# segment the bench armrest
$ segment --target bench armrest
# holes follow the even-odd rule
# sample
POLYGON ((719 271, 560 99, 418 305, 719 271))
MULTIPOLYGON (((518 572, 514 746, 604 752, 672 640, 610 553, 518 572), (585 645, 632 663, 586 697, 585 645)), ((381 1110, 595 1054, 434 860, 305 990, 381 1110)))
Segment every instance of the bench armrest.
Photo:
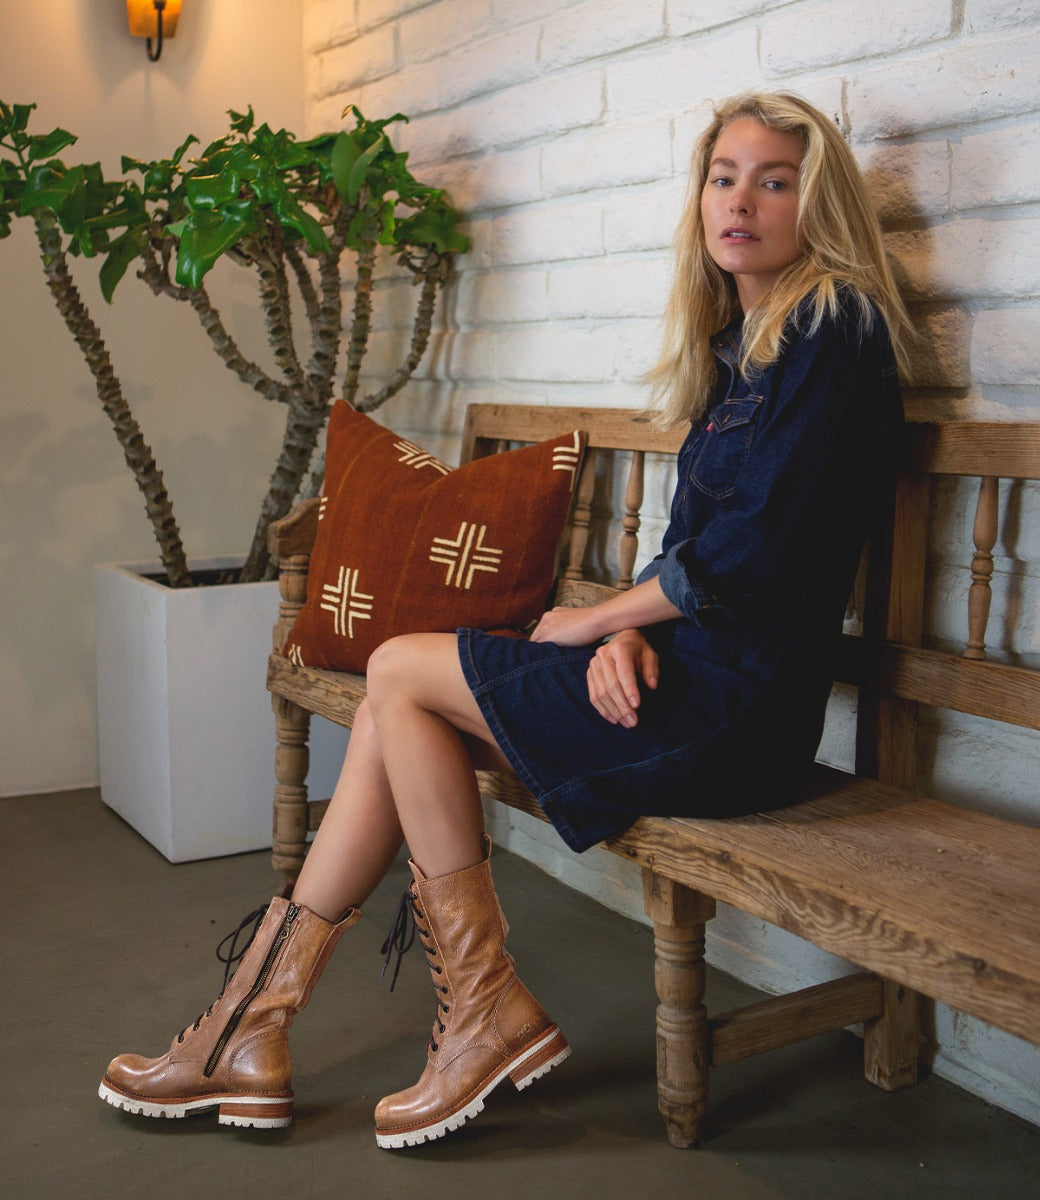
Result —
POLYGON ((285 517, 271 524, 268 533, 268 548, 271 554, 281 560, 287 558, 297 556, 309 556, 313 548, 317 533, 319 502, 318 498, 311 498, 300 503, 285 517))

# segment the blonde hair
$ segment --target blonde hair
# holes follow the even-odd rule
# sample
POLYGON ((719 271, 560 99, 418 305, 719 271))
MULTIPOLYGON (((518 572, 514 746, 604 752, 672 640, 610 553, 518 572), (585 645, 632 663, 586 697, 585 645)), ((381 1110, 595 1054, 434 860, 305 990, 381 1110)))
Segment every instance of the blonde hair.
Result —
POLYGON ((664 347, 658 363, 647 375, 655 401, 664 401, 655 422, 667 428, 703 416, 717 371, 709 339, 741 312, 733 277, 715 264, 706 248, 700 203, 715 145, 723 129, 735 120, 751 117, 769 128, 798 135, 805 149, 799 172, 797 230, 803 253, 782 272, 768 294, 745 314, 741 370, 761 369, 776 361, 782 349, 787 320, 805 297, 814 298, 808 333, 816 330, 825 315, 837 312, 839 295, 857 304, 862 325, 869 327, 874 320, 873 301, 886 324, 900 367, 906 371, 905 342, 913 333, 886 259, 879 224, 856 161, 834 122, 802 99, 790 94, 748 93, 722 102, 694 148, 684 209, 676 234, 676 271, 666 311, 664 347))

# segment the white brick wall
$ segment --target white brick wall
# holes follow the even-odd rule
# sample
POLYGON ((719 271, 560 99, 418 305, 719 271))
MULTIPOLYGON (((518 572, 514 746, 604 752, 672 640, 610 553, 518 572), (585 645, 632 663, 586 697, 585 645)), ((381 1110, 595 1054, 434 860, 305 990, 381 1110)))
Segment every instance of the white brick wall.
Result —
MULTIPOLYGON (((473 242, 418 382, 384 411, 387 420, 426 435, 437 451, 449 455, 466 403, 475 400, 639 405, 646 398, 637 378, 655 353, 689 151, 714 99, 755 86, 796 90, 836 118, 863 166, 886 228, 887 244, 922 338, 915 350, 908 407, 915 416, 1040 420, 1040 89, 1040 10, 1027 0, 877 0, 867 7, 847 0, 459 0, 306 0, 304 32, 310 133, 335 126, 348 102, 375 118, 404 110, 413 120, 393 133, 418 172, 448 189, 465 213, 473 242)), ((938 715, 925 731, 926 786, 952 799, 975 804, 978 792, 994 810, 1039 816, 1037 735, 938 715)), ((970 1021, 939 1015, 940 1071, 995 1101, 1040 1122, 1040 1056, 970 1021)), ((1017 490, 998 547, 992 643, 1034 661, 1040 656, 1040 566, 1026 535, 1040 508, 1035 491, 1017 490)), ((716 920, 710 953, 715 962, 769 989, 832 975, 833 961, 732 912, 716 920)), ((602 850, 577 858, 566 853, 552 832, 515 813, 488 814, 495 837, 573 884, 639 917, 638 883, 602 850)), ((938 639, 964 637, 965 539, 972 500, 963 488, 950 488, 936 499, 935 589, 929 618, 938 639)), ((852 699, 838 696, 824 745, 830 761, 848 761, 852 699)), ((380 296, 374 345, 381 356, 400 343, 392 296, 380 296)), ((655 478, 643 554, 661 531, 669 484, 655 478)))

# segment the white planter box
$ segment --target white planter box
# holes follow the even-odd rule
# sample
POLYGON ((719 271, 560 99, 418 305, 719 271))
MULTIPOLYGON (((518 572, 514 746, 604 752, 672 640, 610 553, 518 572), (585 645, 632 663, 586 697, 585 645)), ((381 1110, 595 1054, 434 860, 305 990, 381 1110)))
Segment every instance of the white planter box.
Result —
MULTIPOLYGON (((99 755, 102 800, 173 863, 267 848, 271 843, 275 735, 270 697, 266 689, 266 663, 278 607, 277 582, 172 589, 143 576, 162 571, 157 563, 103 564, 94 568, 96 616, 99 755)), ((310 786, 315 797, 331 795, 346 743, 346 731, 316 719, 312 723, 310 786)), ((192 571, 235 566, 239 560, 218 558, 193 561, 192 571)))

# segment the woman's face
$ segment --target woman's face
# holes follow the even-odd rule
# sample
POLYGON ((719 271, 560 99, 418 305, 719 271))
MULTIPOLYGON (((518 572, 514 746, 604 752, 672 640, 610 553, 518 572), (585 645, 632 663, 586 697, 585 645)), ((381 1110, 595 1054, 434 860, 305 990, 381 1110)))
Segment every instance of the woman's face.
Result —
POLYGON ((733 275, 741 308, 745 311, 767 293, 785 268, 803 253, 797 234, 799 171, 804 152, 801 138, 795 134, 771 129, 750 116, 726 124, 715 143, 701 199, 701 214, 707 252, 719 268, 733 275))

